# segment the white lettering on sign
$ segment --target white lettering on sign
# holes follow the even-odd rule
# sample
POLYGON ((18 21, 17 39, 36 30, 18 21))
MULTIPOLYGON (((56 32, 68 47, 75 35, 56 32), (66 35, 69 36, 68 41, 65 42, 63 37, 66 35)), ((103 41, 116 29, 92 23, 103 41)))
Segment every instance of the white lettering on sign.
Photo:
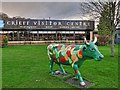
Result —
POLYGON ((53 22, 53 26, 54 24, 55 26, 59 24, 57 22, 53 22))
POLYGON ((31 22, 27 21, 27 25, 29 25, 29 23, 31 22))
POLYGON ((14 28, 19 28, 21 26, 35 26, 37 28, 51 28, 49 29, 54 28, 52 29, 56 28, 60 29, 58 28, 67 28, 70 29, 68 28, 77 29, 89 29, 94 30, 94 21, 87 21, 83 20, 85 21, 77 20, 36 20, 28 19, 30 20, 25 19, 27 20, 23 20, 19 19, 21 20, 17 19, 18 20, 12 19, 14 20, 10 19, 12 20, 6 20, 5 26, 10 28, 14 26, 14 28))
POLYGON ((78 26, 80 24, 77 22, 75 22, 75 26, 78 26))
POLYGON ((11 22, 9 21, 7 21, 7 25, 11 25, 11 22))
POLYGON ((52 25, 52 21, 49 22, 50 26, 52 25))
POLYGON ((41 25, 44 25, 44 22, 42 20, 41 25))
POLYGON ((36 21, 32 23, 34 23, 34 25, 37 25, 38 22, 36 21))
POLYGON ((41 25, 40 22, 41 21, 38 21, 38 25, 41 25))
POLYGON ((67 22, 68 27, 70 24, 70 22, 67 22))
POLYGON ((60 22, 57 23, 59 24, 57 25, 62 26, 62 23, 60 22))

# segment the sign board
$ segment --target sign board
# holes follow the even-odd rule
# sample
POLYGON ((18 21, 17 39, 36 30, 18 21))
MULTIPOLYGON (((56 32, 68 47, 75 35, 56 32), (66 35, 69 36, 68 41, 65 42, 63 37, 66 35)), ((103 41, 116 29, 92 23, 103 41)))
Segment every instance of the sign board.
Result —
POLYGON ((82 20, 46 20, 40 19, 42 20, 34 19, 8 19, 4 20, 4 29, 63 29, 76 30, 74 29, 79 30, 94 30, 94 21, 82 20))

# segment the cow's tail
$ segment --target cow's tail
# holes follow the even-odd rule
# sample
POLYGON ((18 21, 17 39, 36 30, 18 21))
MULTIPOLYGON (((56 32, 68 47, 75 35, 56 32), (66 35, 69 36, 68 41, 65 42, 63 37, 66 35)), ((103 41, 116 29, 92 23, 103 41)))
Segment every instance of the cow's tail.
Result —
POLYGON ((47 51, 48 57, 51 61, 51 56, 50 58, 51 54, 53 54, 52 50, 53 46, 51 43, 49 46, 48 44, 47 51))
POLYGON ((48 45, 47 49, 48 53, 48 56, 51 60, 50 56, 54 54, 56 55, 56 59, 57 58, 59 57, 58 52, 56 48, 57 45, 58 47, 58 44, 50 44, 51 45, 48 45))

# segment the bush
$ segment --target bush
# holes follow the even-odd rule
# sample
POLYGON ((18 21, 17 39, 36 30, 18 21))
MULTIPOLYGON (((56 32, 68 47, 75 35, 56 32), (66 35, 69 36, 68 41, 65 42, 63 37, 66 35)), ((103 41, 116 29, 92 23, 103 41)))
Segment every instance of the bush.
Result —
POLYGON ((97 45, 100 46, 104 46, 108 45, 110 41, 109 36, 98 36, 98 38, 97 45))
POLYGON ((7 47, 8 45, 8 38, 5 34, 3 37, 3 40, 2 47, 7 47))

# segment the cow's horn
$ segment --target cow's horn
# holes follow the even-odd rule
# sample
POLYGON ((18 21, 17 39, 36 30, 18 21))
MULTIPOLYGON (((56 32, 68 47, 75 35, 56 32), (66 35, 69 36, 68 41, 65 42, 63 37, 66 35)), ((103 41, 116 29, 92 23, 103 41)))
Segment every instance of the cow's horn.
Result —
POLYGON ((96 36, 93 42, 95 44, 97 42, 97 38, 96 36))
POLYGON ((89 44, 86 39, 87 38, 84 38, 85 44, 89 45, 89 44))

